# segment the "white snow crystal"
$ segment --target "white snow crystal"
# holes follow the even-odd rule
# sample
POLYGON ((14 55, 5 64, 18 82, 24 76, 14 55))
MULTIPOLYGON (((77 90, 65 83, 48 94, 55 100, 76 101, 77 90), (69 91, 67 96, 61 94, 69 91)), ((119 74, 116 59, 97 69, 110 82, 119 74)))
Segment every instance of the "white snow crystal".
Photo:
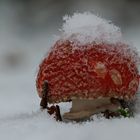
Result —
POLYGON ((120 28, 111 23, 111 22, 101 18, 89 12, 84 12, 86 13, 76 13, 71 16, 66 16, 63 18, 64 22, 64 23, 61 30, 63 35, 62 39, 68 39, 71 41, 73 41, 82 44, 82 45, 87 44, 94 42, 99 43, 103 42, 112 43, 117 43, 122 41, 122 37, 121 33, 120 28))

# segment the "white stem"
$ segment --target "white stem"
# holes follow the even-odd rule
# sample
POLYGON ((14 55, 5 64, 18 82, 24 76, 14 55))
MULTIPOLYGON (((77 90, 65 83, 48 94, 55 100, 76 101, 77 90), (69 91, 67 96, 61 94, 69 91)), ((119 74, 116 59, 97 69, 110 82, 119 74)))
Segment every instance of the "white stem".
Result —
POLYGON ((70 112, 65 113, 63 116, 64 119, 74 120, 78 120, 88 118, 94 114, 102 112, 106 110, 115 111, 117 110, 120 105, 118 104, 112 104, 110 100, 110 98, 103 98, 101 99, 95 99, 91 100, 85 99, 76 99, 72 100, 72 109, 71 107, 70 112))

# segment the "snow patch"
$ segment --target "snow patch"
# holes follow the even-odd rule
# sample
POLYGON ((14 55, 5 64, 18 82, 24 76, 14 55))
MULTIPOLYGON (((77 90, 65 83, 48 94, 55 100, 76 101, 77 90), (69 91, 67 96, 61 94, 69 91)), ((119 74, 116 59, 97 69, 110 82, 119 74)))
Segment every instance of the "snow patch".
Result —
POLYGON ((76 42, 81 44, 82 45, 89 44, 93 42, 100 43, 105 42, 113 44, 111 43, 117 43, 122 41, 122 35, 119 27, 118 27, 111 23, 111 21, 108 21, 97 16, 89 12, 84 12, 86 13, 75 13, 71 16, 64 16, 63 21, 64 19, 64 23, 61 30, 63 35, 62 34, 62 38, 65 40, 68 39, 68 40, 76 42))

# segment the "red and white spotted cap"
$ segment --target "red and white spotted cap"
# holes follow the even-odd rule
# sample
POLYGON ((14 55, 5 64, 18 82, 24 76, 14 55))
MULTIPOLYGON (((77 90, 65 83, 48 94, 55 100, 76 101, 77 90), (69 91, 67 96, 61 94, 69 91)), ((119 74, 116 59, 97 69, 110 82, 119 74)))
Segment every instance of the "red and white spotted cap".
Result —
POLYGON ((39 70, 37 77, 36 84, 39 96, 42 97, 42 88, 45 81, 47 81, 49 86, 48 102, 55 103, 64 101, 68 101, 72 99, 94 99, 106 97, 112 97, 120 99, 128 100, 132 100, 134 98, 139 86, 139 77, 137 65, 139 58, 135 50, 130 46, 122 40, 120 29, 109 22, 94 15, 90 13, 85 13, 81 14, 75 14, 71 17, 65 17, 65 22, 62 29, 62 36, 55 44, 52 48, 49 54, 44 59, 40 65, 39 70))

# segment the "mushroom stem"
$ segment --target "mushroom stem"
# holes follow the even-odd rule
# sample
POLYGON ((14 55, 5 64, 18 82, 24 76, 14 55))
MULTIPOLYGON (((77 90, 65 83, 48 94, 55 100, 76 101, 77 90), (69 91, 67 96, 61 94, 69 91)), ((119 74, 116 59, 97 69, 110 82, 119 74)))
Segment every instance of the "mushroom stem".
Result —
POLYGON ((87 99, 73 99, 72 102, 72 109, 71 107, 70 112, 65 113, 63 116, 64 119, 73 120, 78 120, 76 121, 86 119, 93 115, 94 114, 95 114, 106 111, 107 110, 112 111, 116 111, 121 106, 118 100, 114 100, 116 101, 114 102, 113 103, 111 98, 103 98, 101 99, 95 99, 91 100, 87 99))

